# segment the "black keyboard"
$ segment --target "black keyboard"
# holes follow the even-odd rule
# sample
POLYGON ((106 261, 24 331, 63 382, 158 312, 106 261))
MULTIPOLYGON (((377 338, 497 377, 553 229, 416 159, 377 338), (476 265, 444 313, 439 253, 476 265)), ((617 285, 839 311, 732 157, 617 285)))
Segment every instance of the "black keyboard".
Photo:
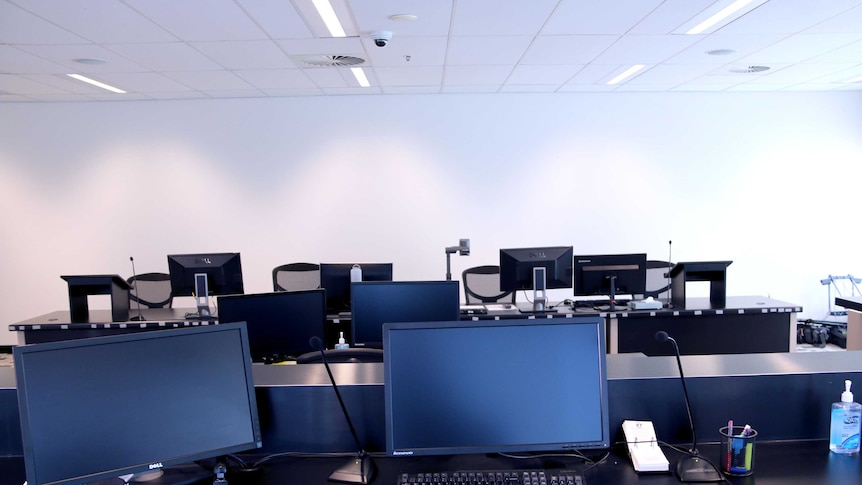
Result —
POLYGON ((434 485, 438 484, 471 485, 587 485, 584 477, 578 471, 562 470, 543 470, 527 469, 525 470, 481 470, 469 471, 441 472, 402 474, 399 479, 397 485, 434 485))

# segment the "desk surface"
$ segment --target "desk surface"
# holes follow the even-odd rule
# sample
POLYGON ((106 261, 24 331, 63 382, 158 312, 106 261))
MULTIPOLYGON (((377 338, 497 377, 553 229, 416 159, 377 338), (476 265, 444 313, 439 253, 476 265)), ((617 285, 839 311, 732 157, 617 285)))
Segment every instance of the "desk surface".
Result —
MULTIPOLYGON (((605 460, 590 468, 582 460, 568 457, 519 460, 496 456, 461 455, 453 456, 397 458, 389 457, 374 457, 379 472, 371 485, 395 485, 401 473, 411 473, 473 469, 484 470, 535 468, 554 466, 583 471, 587 485, 677 485, 681 483, 670 473, 637 475, 621 447, 616 446, 605 460)), ((752 477, 731 477, 728 482, 737 485, 845 485, 859 483, 862 472, 862 458, 858 456, 842 456, 829 453, 827 441, 762 442, 757 444, 755 459, 755 472, 752 477)), ((241 480, 229 472, 228 479, 232 485, 328 485, 328 475, 348 458, 287 457, 274 459, 262 465, 262 473, 241 480)), ((17 458, 0 458, 0 485, 21 485, 24 480, 23 459, 17 458)), ((717 462, 719 449, 715 443, 698 446, 702 456, 717 462)), ((665 454, 673 466, 681 454, 665 447, 665 454)), ((602 456, 592 451, 591 457, 602 456)), ((244 457, 253 462, 256 457, 244 457)))
POLYGON ((851 296, 847 297, 835 297, 835 304, 844 308, 858 311, 862 311, 862 296, 851 296))

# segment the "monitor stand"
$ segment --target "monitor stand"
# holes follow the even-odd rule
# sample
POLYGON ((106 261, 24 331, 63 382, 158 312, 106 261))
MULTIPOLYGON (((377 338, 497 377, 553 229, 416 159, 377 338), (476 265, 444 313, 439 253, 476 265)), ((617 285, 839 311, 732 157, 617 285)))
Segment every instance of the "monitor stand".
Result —
POLYGON ((195 290, 194 297, 196 302, 197 312, 186 314, 185 318, 192 320, 215 320, 216 318, 210 311, 207 276, 205 273, 197 273, 195 276, 195 290))
POLYGON ((533 306, 532 310, 520 310, 521 313, 538 314, 556 313, 556 309, 548 309, 547 305, 546 276, 546 268, 542 267, 533 267, 533 306))

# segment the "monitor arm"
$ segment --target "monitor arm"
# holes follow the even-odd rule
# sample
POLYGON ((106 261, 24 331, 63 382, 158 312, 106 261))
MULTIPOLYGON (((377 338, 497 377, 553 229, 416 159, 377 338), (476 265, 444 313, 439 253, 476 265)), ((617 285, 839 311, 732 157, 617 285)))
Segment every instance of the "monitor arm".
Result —
POLYGON ((447 261, 446 281, 451 281, 451 254, 458 252, 462 256, 468 256, 470 253, 470 239, 459 239, 459 245, 457 246, 446 247, 445 250, 447 261))

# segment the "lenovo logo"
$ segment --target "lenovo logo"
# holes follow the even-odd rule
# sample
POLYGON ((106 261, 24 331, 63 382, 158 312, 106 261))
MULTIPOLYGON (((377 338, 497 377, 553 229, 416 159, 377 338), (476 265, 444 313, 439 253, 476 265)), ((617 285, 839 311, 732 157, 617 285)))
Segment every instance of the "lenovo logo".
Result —
POLYGON ((394 452, 393 450, 393 456, 411 456, 415 453, 412 451, 399 451, 395 450, 394 452))

